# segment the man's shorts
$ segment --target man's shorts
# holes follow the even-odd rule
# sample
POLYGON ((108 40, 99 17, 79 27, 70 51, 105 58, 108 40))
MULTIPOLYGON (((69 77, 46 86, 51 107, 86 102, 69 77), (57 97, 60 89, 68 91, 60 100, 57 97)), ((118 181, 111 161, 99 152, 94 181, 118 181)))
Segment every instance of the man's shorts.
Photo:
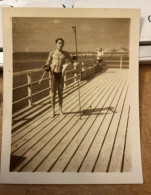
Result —
POLYGON ((53 74, 55 78, 59 83, 60 79, 62 79, 62 72, 56 73, 57 72, 53 72, 53 74))
POLYGON ((97 59, 97 63, 100 63, 104 60, 101 59, 97 59))

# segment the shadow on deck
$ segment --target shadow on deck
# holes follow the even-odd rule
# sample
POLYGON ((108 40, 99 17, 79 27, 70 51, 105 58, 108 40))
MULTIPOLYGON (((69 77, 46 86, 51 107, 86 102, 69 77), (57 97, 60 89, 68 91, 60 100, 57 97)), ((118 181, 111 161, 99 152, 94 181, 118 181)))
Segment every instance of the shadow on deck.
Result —
MULTIPOLYGON (((40 115, 41 115, 51 109, 51 100, 50 96, 49 96, 45 98, 35 103, 34 103, 32 107, 27 107, 18 112, 13 114, 13 117, 12 124, 15 126, 15 124, 20 122, 21 120, 21 124, 11 130, 16 131, 21 127, 27 124, 31 121, 38 117, 40 115), (42 107, 46 107, 46 108, 41 110, 42 107), (33 116, 29 118, 29 114, 33 116), (36 112, 37 111, 38 111, 37 114, 35 114, 36 112), (32 115, 33 113, 34 115, 32 115)), ((66 89, 64 90, 64 94, 63 98, 65 99, 67 96, 71 95, 76 91, 77 91, 79 86, 80 90, 81 88, 92 80, 96 77, 102 74, 107 71, 107 68, 105 68, 101 70, 102 71, 98 73, 94 75, 94 74, 91 75, 81 81, 81 84, 78 86, 77 83, 75 83, 71 85, 66 89)), ((58 97, 56 97, 56 105, 58 102, 58 97)), ((109 70, 108 73, 110 73, 109 70)))
MULTIPOLYGON (((64 115, 63 117, 57 114, 53 120, 50 116, 51 109, 50 98, 47 98, 41 102, 26 110, 13 116, 12 130, 12 143, 11 164, 10 169, 11 171, 34 172, 87 172, 126 172, 131 170, 130 142, 129 133, 129 120, 130 110, 128 96, 128 69, 108 69, 86 80, 80 82, 81 112, 79 111, 77 85, 75 83, 72 88, 64 90, 64 103, 63 107, 64 115)), ((60 110, 56 104, 56 111, 60 110)))

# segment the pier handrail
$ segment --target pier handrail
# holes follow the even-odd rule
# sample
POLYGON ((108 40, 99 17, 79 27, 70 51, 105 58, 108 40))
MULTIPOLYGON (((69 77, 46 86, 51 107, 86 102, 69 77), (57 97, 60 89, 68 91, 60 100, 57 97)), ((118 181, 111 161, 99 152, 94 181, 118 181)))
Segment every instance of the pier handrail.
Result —
POLYGON ((106 64, 108 63, 106 62, 117 62, 115 63, 119 64, 120 69, 124 67, 123 63, 125 62, 129 62, 129 59, 127 59, 127 60, 122 58, 125 56, 129 57, 129 52, 104 52, 104 60, 103 60, 105 65, 106 64), (120 58, 118 59, 112 59, 110 60, 105 58, 109 55, 113 56, 111 57, 115 56, 113 57, 117 56, 120 58))
MULTIPOLYGON (((27 86, 27 96, 25 97, 20 98, 19 100, 15 100, 13 101, 13 105, 14 105, 25 100, 28 101, 28 105, 29 107, 33 106, 33 97, 37 95, 46 91, 50 91, 50 90, 51 88, 51 77, 50 72, 48 77, 43 78, 42 82, 44 82, 48 80, 49 84, 48 83, 49 87, 44 88, 41 90, 37 91, 33 93, 33 85, 38 83, 39 81, 40 80, 32 81, 32 74, 45 71, 42 69, 44 68, 36 68, 38 69, 24 70, 26 71, 17 72, 13 73, 13 77, 16 77, 26 75, 27 81, 28 82, 22 85, 13 87, 13 91, 23 88, 26 88, 27 86)), ((81 79, 81 73, 79 73, 78 68, 78 66, 81 68, 81 70, 79 71, 83 72, 92 68, 97 65, 96 64, 95 62, 96 60, 96 54, 94 53, 90 53, 92 54, 82 54, 81 56, 85 58, 83 60, 82 58, 79 64, 80 65, 71 65, 72 67, 65 71, 64 80, 64 87, 66 88, 72 86, 68 83, 75 83, 79 80, 77 79, 81 79), (92 56, 92 58, 89 62, 89 59, 87 59, 87 56, 92 56), (69 74, 70 76, 70 77, 68 76, 69 74)), ((108 62, 111 60, 105 59, 105 56, 109 55, 113 56, 118 55, 119 59, 112 59, 112 62, 116 62, 118 63, 120 68, 123 68, 123 61, 127 61, 125 60, 123 60, 123 56, 129 56, 129 52, 105 52, 103 62, 105 66, 106 62, 108 62)), ((51 93, 51 92, 48 94, 50 95, 51 93)))
MULTIPOLYGON (((34 93, 33 92, 32 88, 33 84, 35 84, 39 82, 39 80, 33 81, 32 80, 32 75, 33 73, 42 72, 44 71, 43 68, 37 68, 39 69, 34 69, 18 72, 13 73, 13 77, 16 77, 26 75, 27 77, 27 83, 19 86, 13 87, 13 91, 16 90, 26 87, 28 88, 28 94, 27 96, 22 98, 18 100, 13 101, 13 105, 25 100, 28 100, 28 106, 32 106, 33 104, 33 96, 34 96, 48 90, 50 91, 51 87, 51 75, 49 72, 49 76, 44 78, 43 78, 42 82, 47 81, 47 79, 49 83, 49 87, 46 88, 41 90, 34 93)), ((72 66, 71 68, 73 69, 66 71, 65 70, 64 81, 64 86, 66 89, 69 85, 69 87, 71 86, 66 83, 73 80, 73 82, 77 82, 79 76, 80 79, 80 73, 77 73, 77 66, 70 65, 72 66), (67 74, 70 74, 68 73, 72 73, 70 78, 67 77, 67 74)))
POLYGON ((24 71, 18 72, 13 73, 13 76, 17 76, 26 74, 31 73, 43 71, 43 68, 39 68, 37 69, 33 69, 24 71))

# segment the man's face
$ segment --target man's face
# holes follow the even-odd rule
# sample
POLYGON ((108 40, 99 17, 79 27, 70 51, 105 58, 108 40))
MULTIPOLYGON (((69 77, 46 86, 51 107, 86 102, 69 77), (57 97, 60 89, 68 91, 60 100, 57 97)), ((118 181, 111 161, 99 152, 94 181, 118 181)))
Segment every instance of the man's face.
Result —
POLYGON ((62 40, 58 40, 58 42, 56 44, 57 49, 62 50, 62 49, 64 45, 63 41, 62 40))

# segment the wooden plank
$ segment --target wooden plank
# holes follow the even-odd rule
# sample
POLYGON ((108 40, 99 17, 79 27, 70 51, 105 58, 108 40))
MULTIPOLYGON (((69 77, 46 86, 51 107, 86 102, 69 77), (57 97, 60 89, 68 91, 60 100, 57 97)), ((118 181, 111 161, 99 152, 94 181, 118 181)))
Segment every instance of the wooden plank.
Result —
MULTIPOLYGON (((45 162, 44 160, 41 165, 40 165, 36 171, 49 171, 49 170, 51 166, 62 152, 74 137, 76 134, 77 131, 79 135, 80 133, 80 136, 78 136, 80 139, 76 141, 79 142, 82 137, 84 136, 86 129, 81 128, 85 122, 85 121, 90 120, 89 115, 89 114, 80 120, 78 122, 74 127, 71 126, 72 128, 69 134, 58 144, 57 148, 51 152, 47 158, 45 158, 45 162)), ((110 85, 112 85, 113 82, 111 82, 111 84, 104 88, 106 89, 102 92, 100 87, 100 91, 98 90, 97 94, 92 96, 94 97, 91 99, 90 106, 92 103, 93 100, 93 107, 95 108, 101 100, 101 99, 105 94, 105 97, 109 88, 110 90, 110 85)), ((90 123, 89 123, 90 125, 92 124, 90 123)), ((51 142, 50 144, 52 144, 51 142)), ((50 146, 49 147, 50 149, 50 146)), ((47 149, 48 151, 48 148, 47 149)))
MULTIPOLYGON (((58 117, 54 119, 51 121, 52 123, 50 123, 50 117, 46 115, 44 119, 43 117, 39 120, 38 125, 36 122, 36 127, 35 131, 30 132, 31 133, 26 136, 28 137, 25 137, 25 136, 27 133, 27 132, 23 132, 23 131, 19 134, 13 138, 13 140, 17 140, 18 139, 22 136, 24 136, 24 137, 24 139, 19 141, 19 142, 15 143, 17 142, 14 141, 17 148, 20 147, 20 143, 19 145, 20 142, 22 146, 25 143, 23 142, 27 142, 30 138, 31 137, 34 135, 35 132, 36 136, 38 132, 42 130, 44 126, 50 125, 52 126, 62 120, 62 118, 58 117), (48 118, 48 124, 43 123, 46 121, 47 121, 48 118), (52 124, 53 122, 55 124, 52 124), (56 121, 57 120, 59 121, 56 121)), ((84 97, 81 96, 81 100, 82 102, 85 98, 87 94, 88 92, 89 94, 89 90, 93 86, 89 85, 89 88, 84 88, 86 89, 83 91, 81 91, 81 95, 82 95, 83 93, 84 97)), ((69 106, 68 107, 64 107, 65 110, 69 108, 70 108, 70 111, 72 111, 71 106, 73 106, 73 101, 69 101, 68 103, 70 102, 70 104, 65 106, 69 106)), ((29 126, 31 127, 29 128, 28 127, 28 133, 29 131, 29 129, 34 130, 33 129, 35 126, 35 124, 34 124, 29 126)), ((78 94, 76 93, 77 96, 74 99, 75 102, 77 102, 78 98, 78 94)), ((12 146, 12 151, 13 153, 14 149, 16 150, 16 148, 15 148, 13 149, 14 146, 12 146)), ((96 85, 96 87, 98 86, 99 88, 99 85, 96 85)), ((73 100, 72 96, 71 99, 73 100)), ((102 84, 103 86, 103 83, 102 84)))
POLYGON ((13 73, 13 76, 18 76, 30 73, 39 72, 43 72, 43 69, 42 68, 38 68, 38 69, 27 70, 25 71, 17 72, 13 73))
POLYGON ((130 102, 128 98, 128 96, 126 96, 126 100, 125 101, 124 106, 120 120, 119 126, 117 131, 117 135, 116 135, 112 151, 111 156, 111 161, 109 165, 109 172, 121 172, 123 160, 124 150, 125 143, 126 139, 127 129, 127 124, 129 116, 129 106, 130 102))
MULTIPOLYGON (((94 128, 92 125, 89 137, 86 137, 85 141, 78 150, 76 154, 72 159, 69 165, 66 170, 68 172, 79 171, 79 167, 80 167, 84 157, 85 157, 86 153, 90 146, 92 141, 93 141, 93 137, 92 135, 94 132, 95 130, 97 133, 98 128, 101 124, 104 118, 105 121, 106 119, 106 115, 108 115, 108 113, 111 117, 112 115, 113 114, 108 112, 110 111, 107 108, 105 115, 101 115, 98 119, 94 125, 94 128), (97 129, 94 129, 95 128, 97 129), (90 140, 87 140, 88 139, 90 140)), ((123 79, 122 77, 122 81, 117 79, 117 86, 115 88, 111 89, 112 91, 112 92, 109 96, 103 107, 103 108, 110 107, 114 107, 122 89, 122 87, 121 83, 125 82, 125 78, 123 79)), ((95 162, 96 158, 91 158, 91 161, 95 162)), ((85 171, 89 171, 90 169, 89 170, 85 170, 85 171)), ((92 170, 92 167, 91 168, 92 170)))
MULTIPOLYGON (((94 140, 88 153, 82 165, 80 170, 81 172, 85 172, 90 171, 88 172, 94 171, 95 165, 95 164, 94 160, 92 162, 92 158, 96 160, 99 153, 100 149, 102 145, 107 132, 111 122, 113 123, 112 118, 113 120, 114 113, 110 114, 108 114, 105 116, 105 120, 103 120, 103 122, 99 127, 97 134, 97 135, 94 140)), ((113 107, 114 105, 115 112, 117 115, 116 110, 119 110, 119 108, 118 108, 116 103, 118 102, 116 101, 115 100, 112 104, 113 107)), ((126 75, 127 74, 123 75, 126 80, 126 75)), ((121 86, 122 88, 122 85, 121 86)))
POLYGON ((105 107, 108 103, 108 101, 113 94, 115 93, 116 87, 118 87, 119 82, 117 79, 113 86, 111 86, 103 98, 100 98, 101 100, 98 104, 96 108, 97 109, 99 109, 98 113, 96 113, 101 115, 99 115, 93 116, 93 110, 89 118, 83 126, 79 133, 65 151, 62 156, 60 156, 57 162, 51 171, 61 171, 61 170, 69 172, 70 171, 77 171, 84 156, 90 145, 91 141, 93 138, 95 134, 97 128, 94 127, 96 127, 94 124, 100 124, 103 119, 103 118, 107 111, 107 109, 105 109, 105 107), (102 111, 101 109, 98 108, 102 108, 102 111))
POLYGON ((94 171, 99 172, 106 172, 108 169, 108 164, 110 159, 111 151, 112 153, 112 148, 114 143, 114 139, 116 135, 116 133, 118 129, 119 124, 122 112, 125 99, 127 92, 128 82, 126 86, 125 84, 125 88, 122 94, 118 104, 117 107, 117 112, 114 116, 111 125, 109 127, 108 131, 105 137, 104 143, 102 144, 101 148, 94 171))
MULTIPOLYGON (((46 142, 46 140, 42 141, 44 140, 41 141, 39 140, 41 140, 42 136, 41 138, 40 136, 38 141, 40 141, 40 142, 37 142, 37 144, 40 144, 39 149, 36 144, 33 148, 33 150, 35 153, 37 149, 39 151, 46 142)), ((45 136, 45 139, 50 140, 50 136, 53 136, 51 134, 48 136, 49 135, 45 136)), ((33 154, 34 153, 29 152, 30 158, 32 158, 33 154)), ((95 92, 98 91, 97 86, 95 89, 95 92)), ((63 127, 65 125, 65 121, 62 126, 63 127)), ((18 151, 18 155, 22 155, 20 154, 19 153, 21 152, 18 151)), ((98 85, 101 89, 101 85, 98 84, 98 85)), ((25 148, 21 151, 24 152, 25 148)), ((71 117, 67 120, 69 121, 71 118, 71 117)), ((27 152, 25 156, 27 157, 27 152)), ((59 129, 61 128, 61 127, 60 125, 59 129)), ((44 131, 43 129, 42 132, 44 131)), ((34 140, 35 142, 35 137, 34 140)), ((27 147, 29 144, 28 142, 28 144, 27 147)), ((24 163, 26 162, 25 160, 24 163)), ((85 95, 87 95, 86 93, 85 95)), ((57 124, 59 125, 61 124, 57 124)), ((107 85, 107 82, 106 83, 107 85)), ((93 94, 92 95, 93 97, 93 94)), ((91 97, 90 98, 91 100, 91 97)))
POLYGON ((129 122, 130 114, 130 107, 129 109, 129 113, 128 122, 127 120, 128 124, 126 138, 125 148, 124 153, 123 165, 121 171, 124 172, 130 172, 132 168, 132 163, 131 148, 131 134, 129 122))

